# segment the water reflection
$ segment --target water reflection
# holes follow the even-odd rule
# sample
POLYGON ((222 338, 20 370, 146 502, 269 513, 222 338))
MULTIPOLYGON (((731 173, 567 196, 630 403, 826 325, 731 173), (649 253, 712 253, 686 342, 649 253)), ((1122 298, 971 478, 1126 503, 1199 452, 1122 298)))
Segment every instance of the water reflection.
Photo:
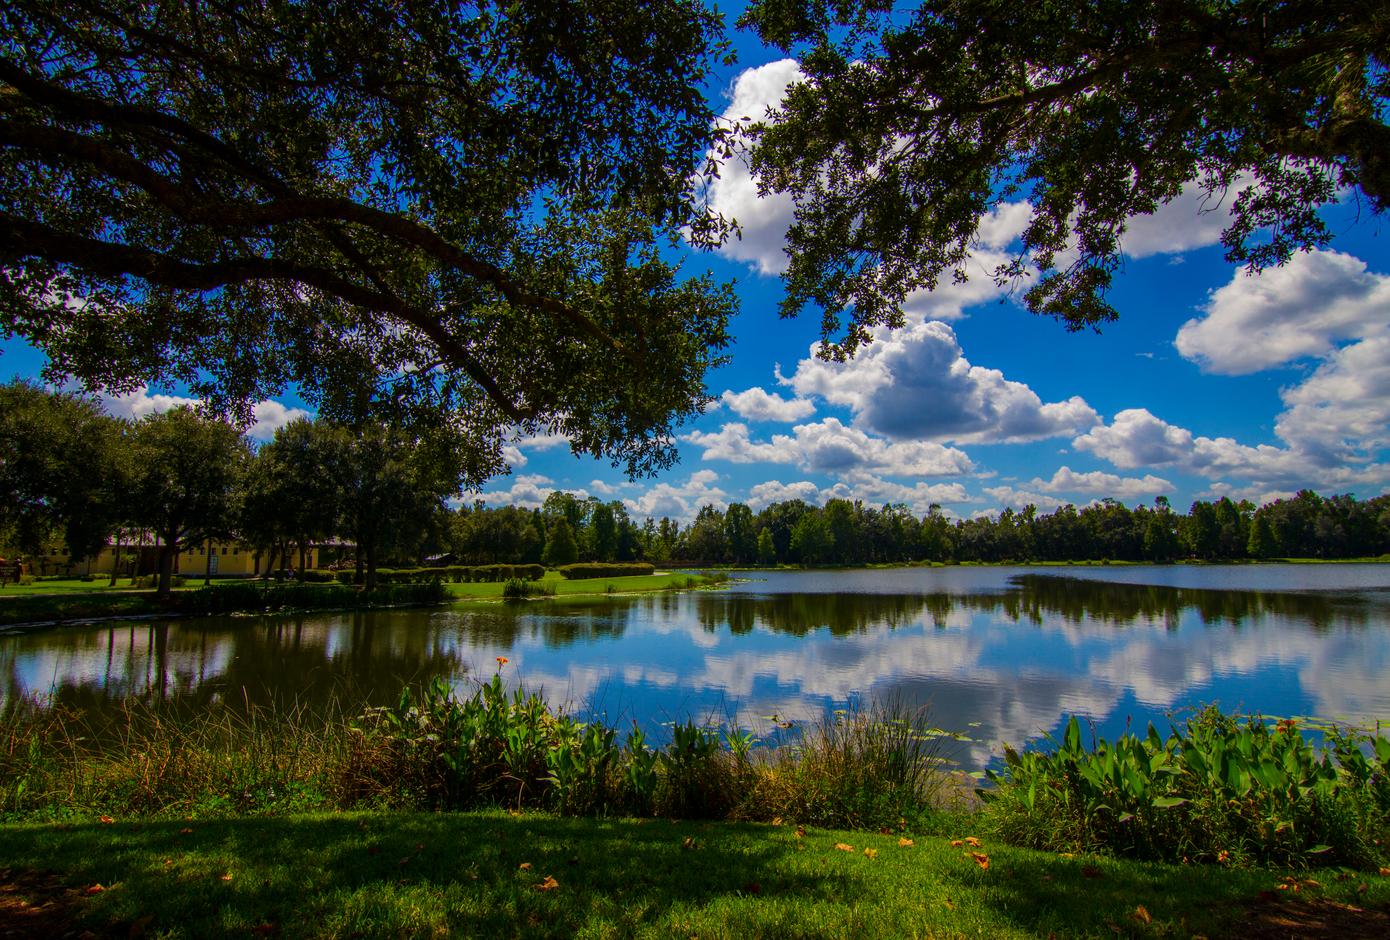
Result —
POLYGON ((1273 714, 1312 714, 1363 721, 1390 717, 1390 594, 1382 584, 1329 592, 1220 591, 1210 587, 1126 583, 997 570, 987 579, 916 572, 918 592, 904 591, 904 573, 890 573, 891 593, 807 592, 786 576, 732 591, 303 617, 235 618, 75 629, 0 638, 4 700, 45 693, 76 707, 98 712, 127 694, 199 705, 210 701, 380 704, 394 699, 403 683, 442 673, 463 683, 492 672, 497 655, 509 658, 506 676, 543 688, 550 699, 605 713, 610 720, 636 719, 659 734, 661 720, 735 714, 748 725, 770 727, 770 716, 807 721, 855 697, 893 697, 931 707, 935 722, 972 735, 961 759, 978 765, 1005 740, 1017 744, 1056 728, 1064 714, 1087 714, 1109 735, 1134 722, 1161 721, 1170 709, 1212 700, 1273 714))

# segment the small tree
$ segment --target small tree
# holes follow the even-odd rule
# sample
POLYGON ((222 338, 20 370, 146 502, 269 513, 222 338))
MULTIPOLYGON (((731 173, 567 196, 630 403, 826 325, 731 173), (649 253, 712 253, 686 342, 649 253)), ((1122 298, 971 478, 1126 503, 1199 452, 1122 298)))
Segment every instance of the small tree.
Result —
POLYGON ((774 543, 771 532, 766 528, 759 531, 757 542, 757 560, 762 565, 773 565, 777 561, 774 543))
POLYGON ((575 563, 579 556, 578 545, 571 527, 565 518, 561 517, 553 521, 542 559, 546 565, 552 567, 575 563))
POLYGON ((190 408, 182 407, 144 418, 134 426, 131 436, 129 503, 132 522, 153 532, 159 540, 158 595, 167 598, 172 588, 173 563, 182 546, 225 533, 230 525, 234 489, 250 461, 251 449, 239 431, 225 422, 201 417, 190 408))
POLYGON ((73 557, 87 557, 98 552, 119 520, 121 494, 123 490, 122 423, 103 414, 93 401, 69 394, 51 392, 31 383, 19 381, 0 386, 0 531, 21 550, 36 553, 55 531, 60 531, 73 557))

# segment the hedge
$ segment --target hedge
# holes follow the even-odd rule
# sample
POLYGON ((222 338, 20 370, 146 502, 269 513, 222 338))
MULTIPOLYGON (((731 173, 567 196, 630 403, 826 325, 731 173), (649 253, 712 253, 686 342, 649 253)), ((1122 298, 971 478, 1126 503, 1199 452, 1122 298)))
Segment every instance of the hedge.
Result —
POLYGON ((652 575, 656 569, 652 564, 644 562, 594 563, 579 563, 563 566, 557 569, 565 579, 589 579, 607 577, 619 577, 652 575))

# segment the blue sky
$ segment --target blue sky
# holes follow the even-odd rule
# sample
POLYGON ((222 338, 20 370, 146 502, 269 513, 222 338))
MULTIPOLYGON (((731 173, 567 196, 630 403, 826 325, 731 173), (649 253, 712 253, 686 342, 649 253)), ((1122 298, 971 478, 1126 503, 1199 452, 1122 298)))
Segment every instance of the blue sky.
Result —
MULTIPOLYGON (((573 457, 562 439, 519 439, 509 451, 514 473, 491 482, 480 495, 490 502, 536 506, 554 488, 624 501, 633 515, 690 519, 703 503, 747 502, 756 510, 773 500, 799 497, 816 504, 837 495, 876 504, 901 501, 920 514, 934 503, 960 517, 1032 503, 1042 510, 1111 496, 1133 506, 1164 495, 1182 510, 1195 498, 1234 497, 1264 502, 1305 488, 1370 497, 1386 490, 1390 475, 1390 235, 1387 224, 1351 199, 1327 212, 1336 238, 1330 246, 1253 277, 1223 260, 1219 239, 1226 212, 1190 194, 1129 227, 1126 263, 1110 296, 1121 317, 1101 334, 1069 333, 1055 321, 1030 314, 985 276, 910 300, 908 328, 880 336, 852 362, 836 366, 811 357, 819 326, 814 316, 789 321, 778 318, 783 235, 791 211, 783 200, 759 200, 745 170, 728 166, 712 194, 716 206, 739 221, 745 235, 718 254, 689 251, 684 268, 734 281, 742 304, 728 364, 707 377, 715 405, 681 431, 681 463, 658 478, 632 482, 599 460, 573 457)), ((795 63, 740 33, 738 64, 720 69, 709 89, 716 109, 733 117, 760 113, 796 75, 795 63)), ((1026 205, 1003 206, 984 224, 976 267, 982 272, 1011 248, 1026 219, 1026 205)), ((179 402, 178 389, 154 389, 107 402, 113 412, 135 416, 179 402)), ((0 359, 0 377, 37 374, 43 360, 20 341, 10 341, 0 359)), ((302 404, 290 398, 258 405, 254 435, 267 436, 302 404)))

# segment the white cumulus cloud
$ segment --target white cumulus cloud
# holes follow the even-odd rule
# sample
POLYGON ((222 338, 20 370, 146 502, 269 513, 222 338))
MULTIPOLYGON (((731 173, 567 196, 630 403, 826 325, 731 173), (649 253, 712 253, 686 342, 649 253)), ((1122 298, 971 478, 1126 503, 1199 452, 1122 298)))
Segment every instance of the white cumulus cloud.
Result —
POLYGON ((785 399, 779 394, 766 392, 763 388, 755 386, 742 392, 724 391, 721 396, 721 401, 742 418, 755 421, 771 421, 788 423, 810 416, 815 410, 815 404, 802 398, 785 399))
POLYGON ((1335 351, 1337 343, 1382 332, 1390 318, 1390 277, 1371 273, 1361 259, 1336 251, 1317 250, 1293 256, 1285 265, 1251 276, 1238 271, 1229 282, 1213 292, 1202 317, 1187 321, 1178 332, 1174 345, 1183 356, 1198 363, 1206 371, 1225 374, 1246 374, 1308 357, 1327 357, 1335 351))
POLYGON ((685 523, 692 521, 700 508, 708 504, 723 508, 729 503, 728 494, 716 485, 720 476, 712 470, 701 470, 692 474, 684 483, 676 484, 662 482, 653 486, 639 497, 623 501, 630 513, 637 518, 650 517, 654 518, 667 517, 685 523))
POLYGON ((690 432, 681 439, 701 448, 703 459, 747 463, 794 464, 806 471, 843 475, 855 471, 870 471, 893 476, 949 476, 970 474, 974 468, 970 458, 961 450, 926 441, 890 442, 845 425, 834 417, 817 422, 793 426, 792 434, 776 434, 766 441, 751 440, 747 426, 740 423, 727 423, 717 432, 690 432))
POLYGON ((812 355, 800 361, 789 383, 800 397, 818 396, 831 403, 848 406, 854 414, 856 426, 894 438, 962 443, 1017 443, 1070 435, 1096 425, 1100 416, 1079 396, 1047 404, 1026 384, 1006 379, 1000 370, 972 365, 964 356, 953 329, 941 321, 929 321, 894 331, 878 330, 873 344, 861 350, 855 359, 841 363, 819 360, 812 355))
MULTIPOLYGON (((160 393, 150 394, 146 386, 122 395, 98 394, 97 398, 108 413, 114 416, 131 420, 138 420, 149 415, 184 406, 196 408, 202 404, 201 399, 169 395, 160 393)), ((298 418, 312 418, 311 413, 303 409, 287 406, 271 398, 254 404, 252 409, 253 423, 245 431, 248 437, 262 442, 271 440, 279 428, 298 418)))
MULTIPOLYGON (((719 252, 733 259, 749 263, 762 274, 775 275, 784 272, 788 262, 784 250, 786 232, 793 218, 793 201, 786 195, 759 196, 756 182, 742 153, 722 162, 720 176, 709 183, 707 197, 713 210, 737 222, 741 229, 740 237, 730 239, 719 252)), ((795 59, 784 59, 746 70, 739 75, 733 86, 730 103, 724 114, 725 121, 761 120, 769 108, 780 104, 788 86, 803 79, 795 59)))

